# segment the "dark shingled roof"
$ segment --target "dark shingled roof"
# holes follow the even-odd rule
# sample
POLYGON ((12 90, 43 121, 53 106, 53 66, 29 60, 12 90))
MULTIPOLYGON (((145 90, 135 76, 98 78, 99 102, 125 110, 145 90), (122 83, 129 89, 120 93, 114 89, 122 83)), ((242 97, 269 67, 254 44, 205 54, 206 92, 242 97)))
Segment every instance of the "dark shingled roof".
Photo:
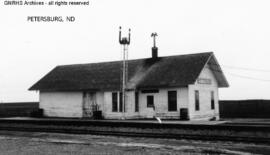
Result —
MULTIPOLYGON (((212 52, 202 53, 185 55, 181 55, 164 57, 160 57, 156 60, 151 58, 144 59, 130 60, 128 62, 128 66, 129 74, 128 72, 129 81, 127 87, 130 89, 141 89, 167 87, 186 86, 195 82, 204 67, 210 59, 218 64, 212 52)), ((119 90, 121 82, 121 73, 122 61, 115 61, 113 62, 108 62, 84 64, 70 65, 58 66, 55 68, 30 88, 29 90, 56 91, 64 91, 87 90, 119 90)), ((219 87, 227 87, 228 84, 220 68, 220 72, 214 72, 216 77, 218 80, 219 87)))

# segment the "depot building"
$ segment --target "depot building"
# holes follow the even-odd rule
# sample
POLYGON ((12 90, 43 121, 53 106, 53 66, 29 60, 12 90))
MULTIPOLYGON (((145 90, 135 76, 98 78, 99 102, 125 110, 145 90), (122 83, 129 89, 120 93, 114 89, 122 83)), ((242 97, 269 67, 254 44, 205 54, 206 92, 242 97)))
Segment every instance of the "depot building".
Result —
POLYGON ((228 87, 228 83, 213 52, 168 56, 159 58, 157 48, 154 52, 152 49, 152 57, 127 61, 128 67, 127 80, 125 92, 125 99, 123 104, 122 77, 122 61, 117 61, 96 63, 69 65, 57 66, 29 89, 39 91, 39 97, 40 107, 44 112, 44 116, 49 117, 89 118, 93 118, 96 111, 105 119, 141 119, 158 117, 162 119, 187 119, 191 120, 202 119, 206 120, 213 119, 219 119, 219 88, 228 87))

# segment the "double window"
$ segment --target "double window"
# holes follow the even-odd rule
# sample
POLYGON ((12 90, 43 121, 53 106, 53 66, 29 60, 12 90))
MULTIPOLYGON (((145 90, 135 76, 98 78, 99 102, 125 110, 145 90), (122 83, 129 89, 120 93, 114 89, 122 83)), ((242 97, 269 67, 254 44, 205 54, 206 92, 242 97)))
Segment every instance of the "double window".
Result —
POLYGON ((123 96, 122 93, 113 92, 112 95, 112 112, 123 112, 123 108, 125 109, 125 107, 123 107, 123 96))
POLYGON ((177 91, 168 91, 168 111, 177 111, 177 91))
MULTIPOLYGON (((200 110, 200 102, 199 91, 197 90, 195 90, 195 110, 198 111, 200 110)), ((211 91, 211 108, 212 110, 215 109, 215 100, 214 91, 211 91)))
MULTIPOLYGON (((123 109, 125 109, 124 105, 125 106, 124 104, 123 106, 123 97, 122 92, 118 93, 117 92, 113 92, 112 95, 112 112, 123 112, 123 109)), ((139 110, 139 92, 135 92, 135 112, 138 112, 139 110)), ((148 108, 150 105, 152 108, 153 104, 153 98, 151 99, 147 99, 147 104, 148 108)))

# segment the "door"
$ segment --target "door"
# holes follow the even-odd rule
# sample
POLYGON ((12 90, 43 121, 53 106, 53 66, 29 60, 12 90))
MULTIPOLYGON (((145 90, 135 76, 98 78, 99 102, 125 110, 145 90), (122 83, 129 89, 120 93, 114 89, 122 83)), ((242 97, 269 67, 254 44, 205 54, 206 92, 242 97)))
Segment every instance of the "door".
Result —
POLYGON ((147 98, 147 116, 148 118, 152 118, 155 117, 156 114, 155 109, 156 111, 155 107, 156 109, 154 102, 154 96, 152 95, 147 95, 146 98, 147 96, 146 100, 147 98))
POLYGON ((94 92, 84 92, 83 95, 83 104, 82 108, 83 112, 83 117, 86 118, 92 118, 93 116, 93 111, 96 111, 97 109, 96 97, 96 93, 94 92))

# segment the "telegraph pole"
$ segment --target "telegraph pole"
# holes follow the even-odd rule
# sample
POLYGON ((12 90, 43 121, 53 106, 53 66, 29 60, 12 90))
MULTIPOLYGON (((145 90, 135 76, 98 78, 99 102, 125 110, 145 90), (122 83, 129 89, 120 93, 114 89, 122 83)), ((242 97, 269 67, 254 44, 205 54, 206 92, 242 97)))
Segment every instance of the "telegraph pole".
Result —
POLYGON ((128 62, 127 64, 128 58, 128 47, 130 43, 130 32, 131 30, 129 29, 128 39, 127 37, 123 37, 122 39, 121 32, 121 25, 119 28, 119 41, 120 45, 124 46, 123 47, 123 56, 122 73, 122 88, 121 86, 122 92, 122 104, 123 118, 125 113, 126 96, 126 84, 128 80, 128 62))

